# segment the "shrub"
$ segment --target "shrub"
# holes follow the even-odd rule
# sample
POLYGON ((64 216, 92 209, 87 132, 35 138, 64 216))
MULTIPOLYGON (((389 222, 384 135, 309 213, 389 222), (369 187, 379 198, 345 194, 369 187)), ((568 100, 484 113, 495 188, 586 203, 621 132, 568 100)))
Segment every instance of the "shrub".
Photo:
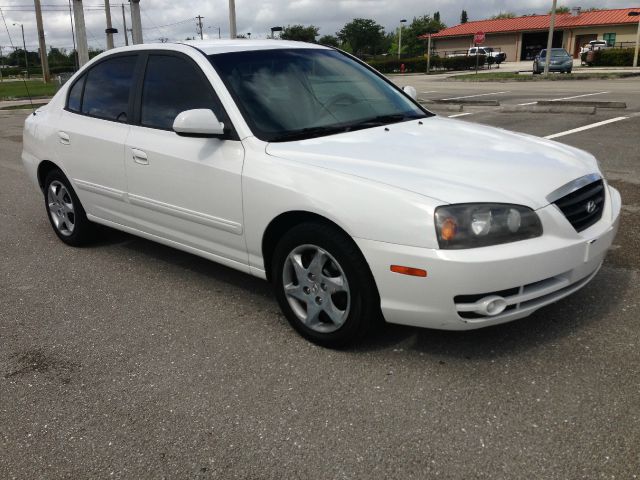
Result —
MULTIPOLYGON (((611 49, 606 49, 594 51, 592 61, 588 64, 591 66, 632 66, 633 62, 634 48, 615 49, 611 49)), ((586 54, 585 59, 586 61, 586 54)))
MULTIPOLYGON (((368 64, 382 73, 398 73, 401 69, 401 65, 405 64, 405 72, 412 73, 426 73, 427 65, 427 57, 416 57, 412 58, 404 58, 402 59, 392 58, 368 60, 368 64)), ((444 57, 432 56, 430 65, 432 70, 466 70, 475 68, 476 60, 476 56, 444 57)), ((478 56, 478 64, 481 68, 485 63, 492 64, 495 62, 495 58, 487 58, 484 56, 478 56)))

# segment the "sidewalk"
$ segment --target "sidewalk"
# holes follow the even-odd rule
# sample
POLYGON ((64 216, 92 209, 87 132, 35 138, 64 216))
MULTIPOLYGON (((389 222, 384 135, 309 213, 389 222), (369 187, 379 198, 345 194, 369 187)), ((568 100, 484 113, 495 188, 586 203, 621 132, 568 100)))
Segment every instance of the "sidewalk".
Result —
POLYGON ((32 102, 35 105, 41 105, 47 103, 51 100, 51 97, 47 98, 35 98, 31 101, 28 99, 22 100, 18 100, 0 101, 0 109, 8 107, 15 107, 24 105, 26 108, 30 108, 32 102))

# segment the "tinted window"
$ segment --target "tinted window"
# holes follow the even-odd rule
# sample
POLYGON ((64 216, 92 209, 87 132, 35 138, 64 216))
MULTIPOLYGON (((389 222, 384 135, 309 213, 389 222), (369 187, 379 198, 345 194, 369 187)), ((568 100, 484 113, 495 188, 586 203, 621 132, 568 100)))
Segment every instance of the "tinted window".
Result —
POLYGON ((68 104, 67 106, 69 110, 79 112, 81 107, 82 90, 84 84, 85 76, 82 76, 74 83, 69 92, 68 99, 68 104))
POLYGON ((197 65, 186 59, 174 56, 156 55, 151 55, 148 60, 143 87, 141 111, 141 124, 148 127, 166 129, 172 129, 173 123, 177 115, 185 110, 206 108, 214 111, 220 120, 224 121, 217 106, 216 98, 212 88, 197 65))
POLYGON ((129 93, 131 88, 137 56, 120 56, 103 61, 88 71, 82 105, 82 113, 110 120, 126 122, 129 99, 129 93))
POLYGON ((286 141, 295 137, 304 139, 308 135, 323 135, 362 128, 370 128, 384 124, 426 117, 427 113, 414 104, 409 98, 385 80, 364 66, 341 53, 330 49, 279 48, 270 50, 225 53, 208 56, 210 60, 233 96, 255 135, 266 141, 286 141))

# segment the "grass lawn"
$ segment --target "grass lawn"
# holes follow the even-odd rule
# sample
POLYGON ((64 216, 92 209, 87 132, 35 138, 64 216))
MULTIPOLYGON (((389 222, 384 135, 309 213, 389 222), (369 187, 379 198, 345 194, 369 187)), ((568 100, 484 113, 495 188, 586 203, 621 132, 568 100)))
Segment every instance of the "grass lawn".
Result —
MULTIPOLYGON (((28 98, 27 90, 23 81, 15 81, 13 80, 0 82, 0 100, 5 100, 24 99, 28 98)), ((32 97, 48 97, 53 96, 57 89, 57 84, 53 82, 45 84, 40 80, 30 80, 25 82, 26 84, 32 97)))
POLYGON ((473 73, 452 76, 446 80, 453 81, 484 82, 507 81, 551 81, 574 80, 605 79, 610 79, 632 77, 640 76, 640 73, 634 72, 592 72, 564 74, 558 73, 550 73, 548 79, 544 75, 520 74, 516 72, 482 72, 477 74, 473 73))

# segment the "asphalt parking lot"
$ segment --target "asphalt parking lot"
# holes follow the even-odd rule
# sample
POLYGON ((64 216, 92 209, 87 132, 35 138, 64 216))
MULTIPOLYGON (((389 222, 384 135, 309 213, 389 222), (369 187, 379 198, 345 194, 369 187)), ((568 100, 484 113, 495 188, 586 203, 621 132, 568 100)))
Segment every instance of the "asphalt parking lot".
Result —
POLYGON ((456 333, 387 326, 358 348, 334 352, 307 343, 289 328, 266 283, 191 255, 105 228, 97 244, 80 250, 67 247, 56 238, 47 221, 42 200, 23 173, 19 159, 24 111, 0 112, 0 478, 218 478, 265 479, 300 478, 506 478, 637 478, 640 474, 640 238, 640 84, 639 80, 472 84, 408 77, 394 81, 416 86, 426 104, 439 114, 506 128, 541 136, 555 135, 620 117, 625 118, 555 138, 596 154, 611 183, 621 190, 624 205, 621 229, 600 273, 585 289, 527 319, 478 331, 456 333), (596 93, 582 98, 627 102, 627 109, 599 109, 594 114, 503 112, 499 106, 465 106, 458 113, 435 101, 453 97, 486 98, 513 105, 596 93))

